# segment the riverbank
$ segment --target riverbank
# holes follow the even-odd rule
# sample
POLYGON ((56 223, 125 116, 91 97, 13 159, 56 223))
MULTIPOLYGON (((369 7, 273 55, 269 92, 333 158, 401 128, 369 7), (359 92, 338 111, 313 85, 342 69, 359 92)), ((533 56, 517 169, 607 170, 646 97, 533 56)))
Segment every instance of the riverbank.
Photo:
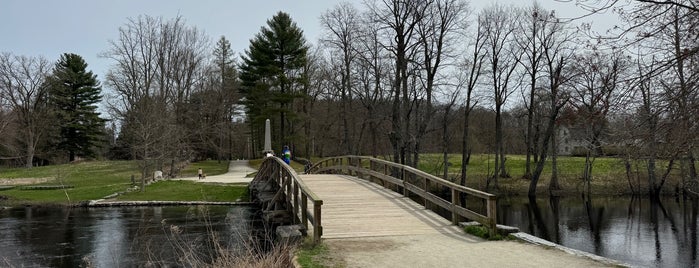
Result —
MULTIPOLYGON (((105 199, 114 199, 118 201, 191 201, 226 202, 247 201, 247 188, 245 184, 232 184, 210 181, 204 183, 187 180, 158 180, 147 184, 145 190, 141 192, 139 180, 132 181, 131 177, 139 174, 137 162, 131 161, 86 161, 77 163, 41 167, 4 169, 0 170, 0 176, 6 184, 12 185, 16 182, 34 186, 49 185, 69 185, 70 187, 58 187, 54 189, 36 190, 28 190, 21 187, 8 188, 0 191, 0 206, 43 205, 47 206, 58 205, 71 206, 92 200, 105 199)), ((204 161, 190 164, 182 173, 196 176, 196 170, 201 167, 206 168, 210 178, 226 173, 229 167, 229 162, 204 161)))
MULTIPOLYGON (((642 161, 631 161, 630 172, 627 175, 624 159, 613 157, 597 157, 593 163, 591 185, 591 194, 603 196, 632 195, 631 184, 641 196, 648 193, 647 165, 642 161)), ((488 192, 505 196, 527 195, 531 180, 525 177, 525 171, 526 155, 506 155, 506 163, 507 177, 498 179, 497 188, 492 181, 488 192)), ((583 193, 584 189, 583 173, 585 165, 585 157, 558 156, 558 178, 561 189, 553 193, 558 196, 578 196, 583 193)), ((494 156, 487 154, 475 154, 470 157, 467 173, 466 186, 486 191, 487 178, 492 177, 494 165, 494 156)), ((420 161, 418 169, 439 177, 444 177, 444 163, 442 154, 420 154, 420 161)), ((662 190, 662 195, 673 195, 683 187, 679 167, 671 170, 662 190)), ((448 180, 460 184, 461 160, 461 154, 450 154, 448 158, 448 180)), ((552 175, 550 158, 546 164, 537 184, 537 196, 546 196, 550 194, 548 190, 552 175)), ((667 161, 658 159, 657 166, 658 177, 664 172, 667 161)), ((533 162, 531 168, 536 168, 533 162)), ((316 162, 321 159, 312 159, 316 162)))

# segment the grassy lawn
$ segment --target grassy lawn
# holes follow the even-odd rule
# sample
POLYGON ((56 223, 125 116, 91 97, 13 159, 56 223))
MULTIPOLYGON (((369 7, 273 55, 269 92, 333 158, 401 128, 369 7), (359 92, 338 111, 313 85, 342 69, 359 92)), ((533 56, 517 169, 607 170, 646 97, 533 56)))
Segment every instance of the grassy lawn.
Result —
POLYGON ((17 188, 1 191, 0 195, 6 196, 13 203, 58 203, 65 204, 88 200, 101 198, 115 192, 123 191, 131 185, 131 174, 138 174, 135 162, 127 161, 93 161, 31 168, 31 169, 22 168, 0 169, 0 178, 49 178, 48 182, 37 184, 38 185, 69 185, 74 188, 50 190, 22 190, 17 188))
POLYGON ((127 201, 200 201, 223 202, 248 201, 247 189, 247 185, 238 185, 210 184, 187 181, 160 181, 147 186, 144 192, 137 191, 118 196, 116 200, 127 201))
POLYGON ((194 177, 198 176, 198 169, 201 168, 203 172, 208 176, 218 175, 228 173, 229 161, 221 161, 219 162, 215 160, 204 160, 206 161, 192 162, 180 172, 180 177, 194 177))
MULTIPOLYGON (((0 191, 0 203, 11 205, 30 204, 74 204, 82 201, 99 199, 117 192, 122 192, 132 186, 131 175, 136 176, 138 185, 140 176, 137 163, 133 161, 89 161, 85 162, 30 168, 16 168, 0 169, 0 179, 10 179, 47 178, 46 182, 31 185, 67 185, 73 188, 46 190, 23 190, 19 187, 0 191)), ((202 184, 185 181, 162 181, 147 186, 144 193, 136 192, 119 197, 119 200, 152 200, 175 201, 234 201, 238 199, 247 200, 246 187, 239 185, 235 186, 214 184, 202 184)), ((217 163, 217 161, 203 161, 190 164, 185 170, 191 176, 196 176, 197 169, 201 167, 209 175, 221 174, 227 172, 228 162, 217 163)))

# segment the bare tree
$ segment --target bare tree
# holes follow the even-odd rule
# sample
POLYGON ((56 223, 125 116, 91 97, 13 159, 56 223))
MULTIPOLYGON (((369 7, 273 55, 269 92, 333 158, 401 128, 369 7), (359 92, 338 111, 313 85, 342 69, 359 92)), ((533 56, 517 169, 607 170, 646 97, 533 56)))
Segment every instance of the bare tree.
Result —
MULTIPOLYGON (((525 178, 532 178, 531 167, 531 158, 535 153, 535 145, 537 141, 533 138, 536 136, 534 125, 534 111, 537 106, 535 103, 536 99, 537 84, 543 56, 542 48, 543 42, 540 41, 541 32, 544 24, 547 20, 547 11, 543 10, 536 1, 532 6, 525 8, 521 10, 522 23, 518 27, 516 42, 523 53, 523 58, 521 61, 530 84, 528 91, 525 95, 526 97, 525 102, 527 113, 527 129, 525 137, 526 151, 525 174, 525 178)), ((533 161, 538 162, 536 156, 533 161)))
POLYGON ((516 26, 519 20, 517 14, 512 7, 508 8, 500 5, 494 5, 482 11, 483 21, 483 26, 487 34, 485 38, 485 42, 488 49, 488 60, 489 76, 493 92, 493 100, 495 111, 495 159, 493 176, 489 178, 486 183, 486 190, 490 185, 492 181, 497 189, 498 187, 497 177, 508 177, 507 171, 505 165, 506 160, 504 147, 502 111, 507 100, 517 87, 519 80, 516 76, 516 71, 522 54, 514 41, 516 26))
POLYGON ((356 148, 352 142, 353 131, 355 123, 354 116, 349 116, 348 112, 353 110, 352 105, 353 96, 352 67, 357 56, 357 51, 355 47, 356 40, 359 34, 359 15, 354 6, 346 2, 343 2, 332 9, 325 12, 320 18, 323 28, 327 31, 326 36, 321 41, 332 49, 331 57, 336 54, 340 61, 338 73, 340 74, 339 89, 341 101, 340 112, 340 118, 342 121, 342 143, 347 153, 351 154, 356 153, 356 148))
MULTIPOLYGON (((468 165, 471 153, 471 146, 469 145, 470 123, 471 112, 477 103, 474 99, 473 93, 479 83, 479 79, 482 74, 482 68, 486 58, 485 36, 488 29, 484 27, 483 22, 484 17, 480 14, 477 19, 477 24, 475 28, 475 34, 473 37, 472 44, 469 48, 468 56, 464 60, 464 68, 465 72, 463 74, 465 86, 465 101, 463 107, 464 111, 463 118, 463 131, 461 143, 462 155, 461 165, 460 184, 466 186, 468 165)), ((462 195, 461 201, 464 205, 466 195, 462 195)))
POLYGON ((418 112, 415 117, 416 121, 416 126, 413 145, 413 166, 417 166, 421 149, 421 141, 427 132, 433 112, 433 99, 438 82, 440 72, 444 67, 454 63, 448 59, 454 58, 452 54, 455 46, 460 39, 467 13, 467 4, 459 0, 434 0, 425 10, 422 19, 417 22, 417 32, 422 53, 420 62, 421 68, 425 75, 424 79, 421 79, 422 85, 424 89, 424 110, 418 112))
POLYGON ((542 73, 547 81, 545 98, 549 103, 545 130, 542 136, 542 142, 539 151, 535 151, 538 155, 538 161, 535 169, 532 174, 528 194, 531 198, 536 195, 537 184, 548 156, 549 144, 551 144, 552 154, 552 172, 551 181, 549 185, 549 191, 553 196, 556 191, 560 189, 558 182, 557 169, 557 158, 556 133, 555 129, 560 110, 566 105, 568 101, 567 92, 564 92, 564 87, 574 76, 569 67, 571 61, 573 57, 572 40, 572 35, 566 28, 566 24, 560 21, 553 12, 548 12, 540 10, 533 16, 540 20, 540 27, 535 40, 541 50, 542 73))
POLYGON ((378 156, 378 138, 380 131, 379 126, 383 119, 378 112, 380 103, 387 98, 387 93, 386 88, 390 88, 390 82, 386 82, 390 76, 390 66, 388 52, 383 46, 381 42, 380 27, 372 13, 364 13, 361 22, 360 34, 357 47, 356 46, 358 58, 356 69, 357 85, 355 95, 366 110, 367 114, 367 118, 362 124, 362 129, 369 129, 371 154, 374 157, 378 156))
POLYGON ((393 149, 394 162, 405 164, 412 163, 408 154, 410 137, 409 136, 410 108, 410 71, 409 64, 417 52, 417 48, 420 44, 416 34, 417 27, 431 1, 416 1, 382 0, 379 6, 368 6, 375 13, 372 17, 376 18, 379 24, 386 28, 386 33, 389 37, 383 45, 388 49, 395 59, 392 95, 392 108, 391 115, 392 129, 390 135, 390 139, 393 149))
POLYGON ((49 74, 50 68, 48 61, 43 58, 37 57, 16 56, 9 53, 2 53, 0 56, 0 96, 9 107, 10 111, 15 114, 19 129, 19 135, 24 147, 23 153, 25 158, 25 167, 31 168, 33 164, 37 146, 42 139, 44 134, 44 126, 48 111, 49 110, 46 103, 48 90, 46 79, 49 74))
POLYGON ((607 127, 607 114, 615 107, 621 88, 625 58, 620 52, 605 54, 597 52, 575 57, 577 75, 571 96, 571 100, 580 117, 579 123, 584 130, 585 140, 586 157, 583 174, 585 188, 583 192, 590 194, 590 185, 594 161, 596 157, 602 154, 601 139, 607 127))
POLYGON ((115 62, 106 77, 106 85, 113 91, 108 102, 111 114, 122 122, 122 132, 132 139, 132 157, 142 160, 143 178, 148 174, 148 169, 156 165, 160 169, 165 158, 176 160, 189 158, 192 154, 190 144, 196 130, 187 129, 198 119, 191 116, 188 102, 192 93, 203 76, 205 56, 208 48, 208 38, 194 27, 187 27, 181 17, 166 21, 162 19, 148 16, 140 16, 131 19, 119 29, 119 38, 110 42, 110 48, 102 54, 115 62))

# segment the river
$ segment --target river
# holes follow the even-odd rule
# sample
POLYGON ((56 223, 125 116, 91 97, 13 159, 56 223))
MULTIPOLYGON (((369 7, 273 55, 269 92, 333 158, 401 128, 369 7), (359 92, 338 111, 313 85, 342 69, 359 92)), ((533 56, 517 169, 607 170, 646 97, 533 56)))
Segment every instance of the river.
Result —
POLYGON ((0 210, 0 267, 76 267, 88 265, 99 267, 141 267, 151 265, 157 267, 181 266, 182 263, 189 264, 193 261, 187 258, 195 257, 194 262, 208 262, 217 255, 216 245, 245 250, 258 247, 247 242, 252 241, 264 241, 264 232, 255 216, 253 207, 241 206, 226 207, 218 206, 206 207, 129 207, 95 208, 27 207, 0 210))
POLYGON ((498 223, 518 227, 522 231, 553 242, 572 248, 625 262, 632 265, 650 267, 699 267, 697 244, 697 220, 698 202, 688 199, 663 198, 656 200, 645 198, 617 197, 597 197, 590 200, 575 198, 530 199, 526 198, 500 198, 498 202, 498 223))
MULTIPOLYGON (((264 231, 255 217, 253 207, 240 206, 226 207, 135 207, 99 208, 24 207, 0 210, 0 267, 77 267, 87 263, 97 267, 171 266, 178 266, 189 253, 193 253, 206 263, 217 256, 213 246, 218 243, 229 248, 246 248, 251 237, 256 241, 264 241, 264 231)), ((569 197, 552 199, 500 198, 498 202, 498 223, 519 227, 522 231, 565 246, 622 261, 633 265, 655 267, 699 267, 697 243, 699 237, 697 222, 699 203, 688 199, 663 198, 657 201, 626 197, 597 197, 590 200, 569 197)))

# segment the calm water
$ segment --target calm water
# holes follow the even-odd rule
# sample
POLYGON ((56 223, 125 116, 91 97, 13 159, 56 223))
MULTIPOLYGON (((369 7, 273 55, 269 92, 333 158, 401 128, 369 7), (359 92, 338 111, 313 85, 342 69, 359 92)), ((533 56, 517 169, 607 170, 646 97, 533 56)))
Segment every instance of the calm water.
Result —
POLYGON ((205 261, 215 257, 214 241, 229 248, 243 248, 249 237, 263 236, 262 230, 257 226, 252 207, 212 207, 132 207, 110 208, 41 208, 31 207, 0 210, 0 267, 12 266, 17 267, 77 267, 87 262, 97 267, 141 267, 151 263, 158 267, 169 266, 179 266, 176 260, 184 254, 176 248, 181 247, 186 248, 185 252, 194 252, 205 261))
POLYGON ((565 246, 622 261, 633 265, 655 267, 699 267, 697 244, 697 215, 699 205, 696 201, 670 198, 665 198, 658 201, 626 197, 614 197, 610 198, 594 198, 586 203, 580 198, 539 199, 531 200, 527 198, 503 198, 499 200, 498 222, 512 226, 517 226, 522 231, 565 246))

